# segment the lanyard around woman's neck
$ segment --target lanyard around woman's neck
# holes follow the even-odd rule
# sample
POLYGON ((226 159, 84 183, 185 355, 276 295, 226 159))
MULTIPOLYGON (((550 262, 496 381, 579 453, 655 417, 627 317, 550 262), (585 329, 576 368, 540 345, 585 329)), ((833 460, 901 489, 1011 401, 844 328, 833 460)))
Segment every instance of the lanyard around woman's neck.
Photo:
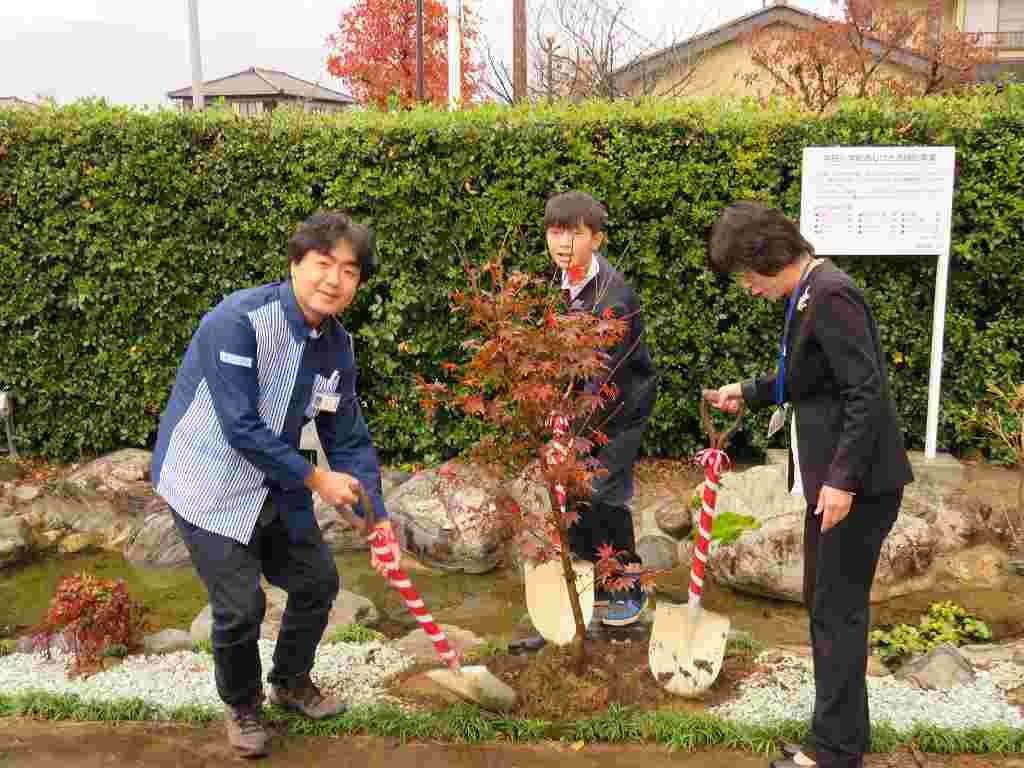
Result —
POLYGON ((778 371, 776 382, 776 404, 780 406, 784 403, 784 388, 786 352, 788 344, 788 338, 792 317, 800 295, 813 267, 817 262, 812 256, 803 268, 796 288, 787 300, 786 314, 783 334, 780 344, 778 371))

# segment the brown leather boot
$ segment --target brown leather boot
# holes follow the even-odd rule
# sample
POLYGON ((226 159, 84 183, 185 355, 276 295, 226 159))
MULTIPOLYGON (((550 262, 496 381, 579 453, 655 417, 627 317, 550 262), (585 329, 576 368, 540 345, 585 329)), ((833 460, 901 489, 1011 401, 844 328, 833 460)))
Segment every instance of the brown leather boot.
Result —
POLYGON ((302 714, 312 719, 319 720, 341 714, 347 710, 347 706, 333 696, 324 696, 318 689, 308 675, 296 687, 288 687, 272 685, 268 697, 269 701, 273 704, 302 714))
POLYGON ((225 706, 225 716, 226 728, 229 742, 239 756, 249 758, 267 755, 267 745, 268 737, 262 723, 261 710, 261 699, 259 703, 234 706, 229 705, 225 706))

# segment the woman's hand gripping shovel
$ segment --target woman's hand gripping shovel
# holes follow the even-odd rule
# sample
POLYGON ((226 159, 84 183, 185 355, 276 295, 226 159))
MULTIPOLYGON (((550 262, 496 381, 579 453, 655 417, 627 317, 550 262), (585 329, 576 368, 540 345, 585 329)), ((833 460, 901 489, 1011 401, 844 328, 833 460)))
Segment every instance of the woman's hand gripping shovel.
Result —
POLYGON ((445 634, 437 625, 408 576, 396 563, 390 547, 392 532, 376 527, 373 507, 364 489, 360 484, 357 493, 365 515, 366 531, 372 552, 383 566, 387 580, 400 593, 407 608, 433 643, 435 650, 449 668, 429 671, 428 675, 435 683, 457 695, 488 709, 500 711, 510 711, 516 704, 516 692, 482 666, 461 667, 458 652, 451 647, 445 634))
POLYGON ((696 459, 705 469, 703 497, 697 541, 692 560, 688 603, 684 606, 658 602, 649 648, 649 663, 655 678, 670 692, 686 697, 697 697, 713 684, 721 670, 730 626, 729 617, 702 609, 702 601, 705 571, 721 475, 730 463, 725 448, 729 440, 742 423, 743 405, 739 406, 734 425, 724 433, 715 433, 704 399, 700 403, 702 421, 711 446, 697 455, 696 459))

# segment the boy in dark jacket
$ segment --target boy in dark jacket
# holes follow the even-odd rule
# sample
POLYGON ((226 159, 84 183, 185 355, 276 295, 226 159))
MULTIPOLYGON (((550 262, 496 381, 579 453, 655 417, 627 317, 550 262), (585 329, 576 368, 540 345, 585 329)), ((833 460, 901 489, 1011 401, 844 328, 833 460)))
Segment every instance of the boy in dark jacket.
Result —
MULTIPOLYGON (((548 249, 561 274, 561 286, 568 310, 602 313, 608 308, 628 325, 624 339, 612 350, 609 371, 597 385, 607 382, 615 385, 618 397, 606 406, 597 426, 609 440, 597 449, 596 458, 607 473, 595 477, 589 508, 578 509, 578 520, 569 530, 571 553, 580 560, 597 561, 597 547, 607 543, 623 554, 617 559, 624 564, 641 562, 636 554, 635 535, 629 503, 633 494, 633 469, 656 398, 656 373, 643 337, 643 324, 638 297, 626 280, 598 251, 603 243, 607 212, 601 204, 586 192, 573 191, 551 197, 546 203, 544 224, 548 249)), ((626 626, 638 620, 645 600, 639 586, 628 592, 610 594, 598 585, 594 605, 609 606, 602 623, 613 626, 626 626)))

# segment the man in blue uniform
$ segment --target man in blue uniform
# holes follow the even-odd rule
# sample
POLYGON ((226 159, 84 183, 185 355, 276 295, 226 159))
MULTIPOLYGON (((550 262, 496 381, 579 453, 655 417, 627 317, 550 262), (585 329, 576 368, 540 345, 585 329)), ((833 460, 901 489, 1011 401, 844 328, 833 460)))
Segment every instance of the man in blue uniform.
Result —
POLYGON ((186 352, 161 421, 151 473, 156 491, 168 504, 197 571, 208 589, 213 618, 212 641, 217 689, 225 704, 228 740, 241 756, 265 755, 268 741, 261 719, 263 693, 261 664, 257 642, 266 607, 260 575, 289 594, 268 678, 270 701, 316 719, 337 715, 345 707, 333 697, 321 694, 309 676, 339 585, 337 569, 313 515, 312 490, 332 505, 354 505, 357 514, 366 514, 357 503, 360 486, 366 491, 377 520, 392 542, 392 555, 399 555, 382 500, 379 462, 357 398, 353 340, 335 317, 350 305, 361 283, 376 270, 373 230, 338 212, 318 213, 299 225, 286 246, 291 271, 289 280, 241 290, 227 297, 203 318, 186 352), (301 429, 313 418, 331 468, 310 465, 298 451, 301 429))

